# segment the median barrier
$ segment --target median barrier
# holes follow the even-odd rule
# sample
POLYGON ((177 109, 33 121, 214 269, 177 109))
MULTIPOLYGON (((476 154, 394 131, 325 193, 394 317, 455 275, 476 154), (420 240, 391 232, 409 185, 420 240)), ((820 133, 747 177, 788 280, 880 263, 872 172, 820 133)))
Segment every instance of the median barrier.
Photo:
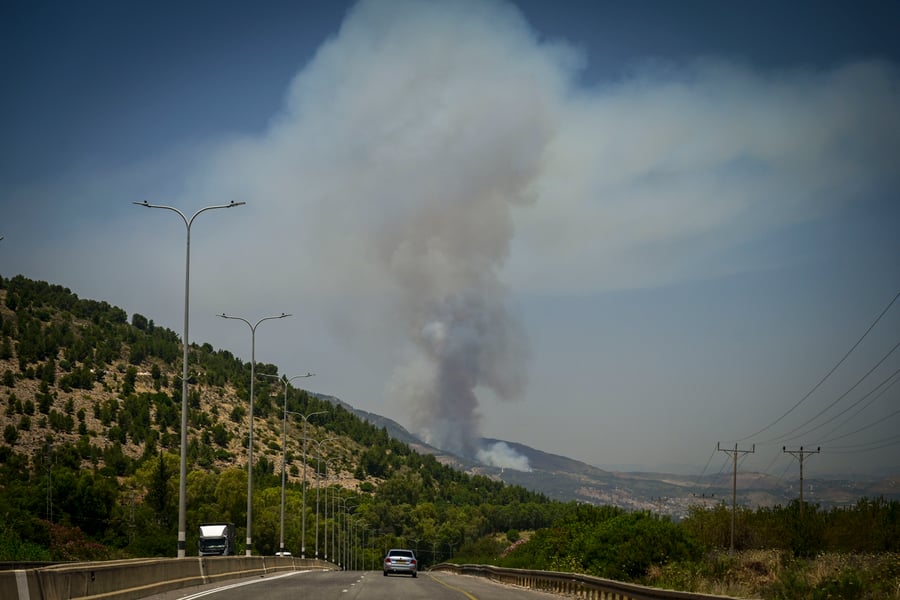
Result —
POLYGON ((135 600, 168 591, 233 579, 265 575, 274 572, 304 569, 335 569, 334 565, 320 560, 289 557, 242 556, 238 557, 205 557, 138 559, 59 564, 50 566, 0 571, 0 597, 4 600, 135 600))
POLYGON ((482 577, 504 584, 592 600, 738 600, 732 597, 712 595, 655 588, 620 582, 582 574, 559 572, 503 568, 487 565, 441 563, 432 567, 431 571, 445 571, 457 574, 482 577))

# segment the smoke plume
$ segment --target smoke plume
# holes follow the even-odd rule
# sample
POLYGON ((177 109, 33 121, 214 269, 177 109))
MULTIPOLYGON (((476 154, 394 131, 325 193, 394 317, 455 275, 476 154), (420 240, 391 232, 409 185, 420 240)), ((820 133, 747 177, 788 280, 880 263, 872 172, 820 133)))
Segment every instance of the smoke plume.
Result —
POLYGON ((375 327, 400 329, 408 351, 391 378, 391 391, 413 421, 411 426, 438 447, 475 458, 479 436, 479 394, 509 402, 523 395, 529 351, 524 329, 511 308, 509 293, 500 276, 509 254, 514 232, 513 210, 527 210, 534 201, 533 183, 541 171, 544 154, 557 126, 556 117, 572 52, 539 42, 516 8, 504 3, 480 0, 447 3, 402 1, 361 2, 349 13, 337 35, 326 43, 292 84, 284 113, 274 123, 266 140, 239 143, 219 161, 216 174, 254 171, 252 182, 232 181, 235 187, 247 186, 251 197, 280 197, 287 191, 302 198, 297 205, 282 207, 280 228, 316 223, 304 232, 304 244, 315 249, 317 262, 329 265, 316 273, 318 291, 342 298, 337 319, 346 337, 365 338, 375 327))
MULTIPOLYGON (((250 228, 270 240, 229 257, 233 269, 286 274, 267 286, 273 295, 295 296, 363 356, 378 352, 378 371, 356 376, 377 385, 385 355, 392 358, 389 395, 400 402, 408 423, 434 445, 494 464, 525 466, 510 448, 479 448, 481 407, 488 401, 514 401, 526 391, 529 349, 510 293, 583 293, 654 286, 757 269, 762 265, 729 258, 729 250, 831 213, 873 186, 897 179, 891 158, 897 155, 896 68, 878 63, 849 64, 825 71, 760 73, 741 65, 712 61, 637 69, 633 77, 589 89, 578 83, 582 57, 570 46, 540 39, 513 5, 493 0, 363 0, 350 11, 342 25, 292 81, 283 108, 264 135, 229 141, 188 183, 186 194, 194 199, 248 198, 253 201, 231 237, 240 241, 250 228)), ((251 285, 231 292, 232 304, 258 294, 251 285)))

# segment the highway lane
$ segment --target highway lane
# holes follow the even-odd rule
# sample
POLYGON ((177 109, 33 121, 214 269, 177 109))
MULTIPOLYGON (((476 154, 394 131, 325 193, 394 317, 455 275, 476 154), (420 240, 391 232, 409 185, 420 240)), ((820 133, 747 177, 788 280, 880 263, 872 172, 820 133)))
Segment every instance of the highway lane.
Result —
POLYGON ((481 578, 445 573, 420 572, 417 578, 401 575, 383 576, 380 571, 347 571, 341 572, 309 571, 286 573, 222 583, 215 585, 151 596, 144 600, 260 600, 296 600, 301 597, 305 600, 426 600, 537 600, 559 599, 556 595, 501 585, 481 578))

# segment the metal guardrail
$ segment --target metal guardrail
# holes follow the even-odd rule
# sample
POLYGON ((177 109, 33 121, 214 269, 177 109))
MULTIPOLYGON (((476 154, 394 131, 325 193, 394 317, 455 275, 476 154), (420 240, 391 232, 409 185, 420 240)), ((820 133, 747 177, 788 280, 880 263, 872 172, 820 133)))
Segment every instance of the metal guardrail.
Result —
MULTIPOLYGON (((20 565, 12 570, 0 571, 0 598, 6 600, 133 600, 168 591, 233 579, 297 569, 337 569, 335 565, 321 560, 290 557, 252 557, 199 557, 175 559, 139 559, 82 563, 67 563, 41 567, 20 565)), ((547 571, 512 569, 483 565, 440 563, 430 570, 482 577, 505 584, 591 600, 736 600, 731 597, 667 590, 636 585, 580 574, 547 571)))
POLYGON ((281 571, 301 569, 336 569, 334 565, 321 560, 290 557, 251 556, 247 557, 203 557, 144 559, 57 564, 52 566, 28 567, 21 565, 10 570, 0 571, 0 600, 134 600, 169 591, 245 577, 260 576, 281 571))
POLYGON ((432 567, 431 571, 445 571, 458 574, 482 577, 504 584, 591 600, 737 600, 732 597, 668 590, 625 583, 593 576, 571 573, 503 568, 487 565, 441 563, 432 567))

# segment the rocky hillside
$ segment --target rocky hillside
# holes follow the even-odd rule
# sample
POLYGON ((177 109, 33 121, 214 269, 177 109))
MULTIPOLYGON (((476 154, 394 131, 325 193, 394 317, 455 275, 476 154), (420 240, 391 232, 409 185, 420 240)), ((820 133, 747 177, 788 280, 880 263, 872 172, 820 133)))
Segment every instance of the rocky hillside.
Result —
MULTIPOLYGON (((128 325, 124 311, 100 302, 74 300, 66 311, 21 292, 11 301, 8 290, 0 290, 0 316, 4 335, 0 351, 0 397, 6 400, 0 419, 5 443, 17 452, 40 458, 51 446, 68 444, 82 447, 81 468, 94 468, 112 450, 135 460, 160 448, 179 448, 178 434, 181 390, 180 345, 175 334, 136 314, 128 325)), ((247 386, 220 373, 227 366, 234 379, 244 374, 249 385, 249 367, 226 352, 216 352, 208 345, 191 348, 190 434, 199 465, 215 470, 247 464, 247 386)), ((261 401, 256 410, 256 460, 263 460, 280 472, 283 392, 280 381, 260 377, 255 386, 261 401)), ((362 446, 349 437, 341 437, 340 442, 323 447, 324 458, 330 459, 341 484, 354 490, 363 482, 352 475, 362 446)), ((286 452, 292 458, 303 454, 300 425, 289 419, 286 452)), ((306 435, 320 440, 331 435, 312 418, 306 435)), ((257 364, 257 372, 276 376, 277 367, 257 364)), ((287 477, 299 481, 300 469, 296 465, 287 470, 287 477)), ((47 287, 64 299, 65 291, 47 287)))

